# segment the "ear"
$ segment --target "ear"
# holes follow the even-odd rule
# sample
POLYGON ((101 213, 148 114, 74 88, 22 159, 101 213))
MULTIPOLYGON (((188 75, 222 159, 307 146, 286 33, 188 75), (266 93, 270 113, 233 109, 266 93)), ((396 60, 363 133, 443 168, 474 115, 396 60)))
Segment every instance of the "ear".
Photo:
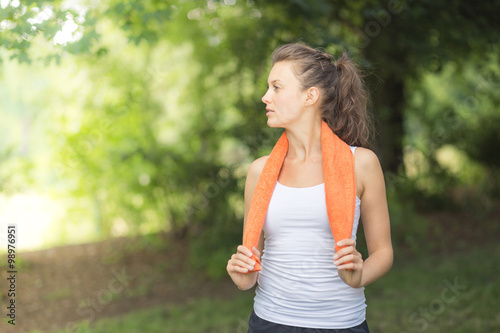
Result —
POLYGON ((307 89, 306 94, 305 105, 308 106, 314 105, 319 99, 320 93, 319 89, 315 87, 309 87, 311 88, 307 89))

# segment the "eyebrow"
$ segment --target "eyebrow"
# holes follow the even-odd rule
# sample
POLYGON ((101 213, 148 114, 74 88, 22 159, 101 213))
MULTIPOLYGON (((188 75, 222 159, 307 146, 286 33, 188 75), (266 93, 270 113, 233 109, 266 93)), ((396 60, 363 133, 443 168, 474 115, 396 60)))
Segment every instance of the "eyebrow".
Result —
POLYGON ((270 83, 271 85, 275 83, 280 83, 282 82, 278 79, 274 79, 276 80, 272 80, 270 83))

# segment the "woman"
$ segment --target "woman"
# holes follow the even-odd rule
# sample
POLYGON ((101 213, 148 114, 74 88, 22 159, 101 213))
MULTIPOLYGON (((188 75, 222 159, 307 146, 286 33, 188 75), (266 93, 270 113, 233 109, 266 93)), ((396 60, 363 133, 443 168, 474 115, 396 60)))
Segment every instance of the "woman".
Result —
MULTIPOLYGON (((345 53, 334 63, 331 55, 301 44, 289 44, 277 48, 272 55, 273 65, 268 80, 268 89, 262 99, 266 106, 267 126, 284 128, 288 139, 288 149, 278 176, 257 247, 250 248, 240 245, 227 264, 227 272, 240 290, 247 290, 257 284, 254 308, 249 320, 249 332, 368 332, 364 287, 384 275, 392 267, 393 253, 383 174, 377 156, 366 147, 368 143, 367 94, 356 66, 345 53), (320 133, 323 120, 341 140, 349 145, 354 156, 355 198, 355 212, 351 238, 335 240, 329 229, 326 207, 320 133), (365 260, 356 249, 356 230, 361 216, 369 255, 365 260), (260 259, 262 263, 261 271, 252 271, 260 259), (342 248, 335 254, 335 243, 342 248)), ((245 186, 245 225, 257 182, 269 156, 264 156, 254 161, 249 168, 245 186)))

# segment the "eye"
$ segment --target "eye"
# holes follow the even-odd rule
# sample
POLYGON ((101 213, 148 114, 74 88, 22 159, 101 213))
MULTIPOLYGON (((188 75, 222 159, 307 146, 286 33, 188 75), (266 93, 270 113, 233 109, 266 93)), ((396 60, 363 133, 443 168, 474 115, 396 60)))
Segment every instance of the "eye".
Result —
MULTIPOLYGON (((273 90, 275 91, 279 89, 280 89, 280 87, 276 85, 272 85, 273 90)), ((268 84, 266 87, 266 90, 269 90, 270 88, 270 87, 268 84)))

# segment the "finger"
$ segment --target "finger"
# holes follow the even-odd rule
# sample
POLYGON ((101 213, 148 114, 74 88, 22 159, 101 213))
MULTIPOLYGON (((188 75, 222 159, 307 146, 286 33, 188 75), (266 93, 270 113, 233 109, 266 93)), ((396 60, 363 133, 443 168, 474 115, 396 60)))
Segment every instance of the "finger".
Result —
POLYGON ((239 254, 241 253, 237 254, 236 253, 234 260, 233 259, 233 264, 243 267, 245 267, 253 270, 253 267, 254 269, 256 263, 255 260, 252 259, 243 254, 239 254))
POLYGON ((251 251, 246 247, 242 245, 239 245, 236 252, 241 253, 247 256, 247 257, 251 257, 253 255, 251 251))
POLYGON ((250 265, 238 260, 230 260, 228 263, 227 270, 231 272, 245 273, 249 271, 254 269, 254 265, 250 265))
POLYGON ((261 255, 260 251, 255 247, 253 247, 253 252, 257 257, 258 258, 260 259, 261 255))
POLYGON ((358 266, 351 262, 349 263, 347 263, 337 266, 338 271, 339 270, 356 270, 357 267, 358 266))
POLYGON ((352 245, 353 246, 355 245, 355 241, 353 239, 347 238, 348 239, 344 239, 337 242, 337 246, 343 247, 344 246, 352 245))
POLYGON ((232 255, 230 260, 229 259, 228 263, 230 262, 232 266, 233 265, 238 265, 243 267, 247 267, 251 269, 255 266, 256 262, 251 258, 242 253, 239 252, 232 255))
POLYGON ((338 266, 348 262, 352 262, 356 260, 356 262, 358 258, 352 254, 350 254, 345 256, 344 256, 334 261, 334 264, 338 266))
POLYGON ((341 258, 342 257, 346 255, 348 255, 354 253, 354 251, 356 251, 354 247, 350 246, 348 246, 341 249, 337 252, 335 254, 333 257, 335 259, 341 258))
POLYGON ((249 272, 249 270, 248 268, 236 265, 231 265, 228 270, 231 272, 241 273, 245 273, 249 272))
POLYGON ((252 259, 252 256, 248 256, 245 254, 241 253, 237 253, 236 256, 236 258, 250 264, 254 264, 255 262, 256 261, 252 259))

